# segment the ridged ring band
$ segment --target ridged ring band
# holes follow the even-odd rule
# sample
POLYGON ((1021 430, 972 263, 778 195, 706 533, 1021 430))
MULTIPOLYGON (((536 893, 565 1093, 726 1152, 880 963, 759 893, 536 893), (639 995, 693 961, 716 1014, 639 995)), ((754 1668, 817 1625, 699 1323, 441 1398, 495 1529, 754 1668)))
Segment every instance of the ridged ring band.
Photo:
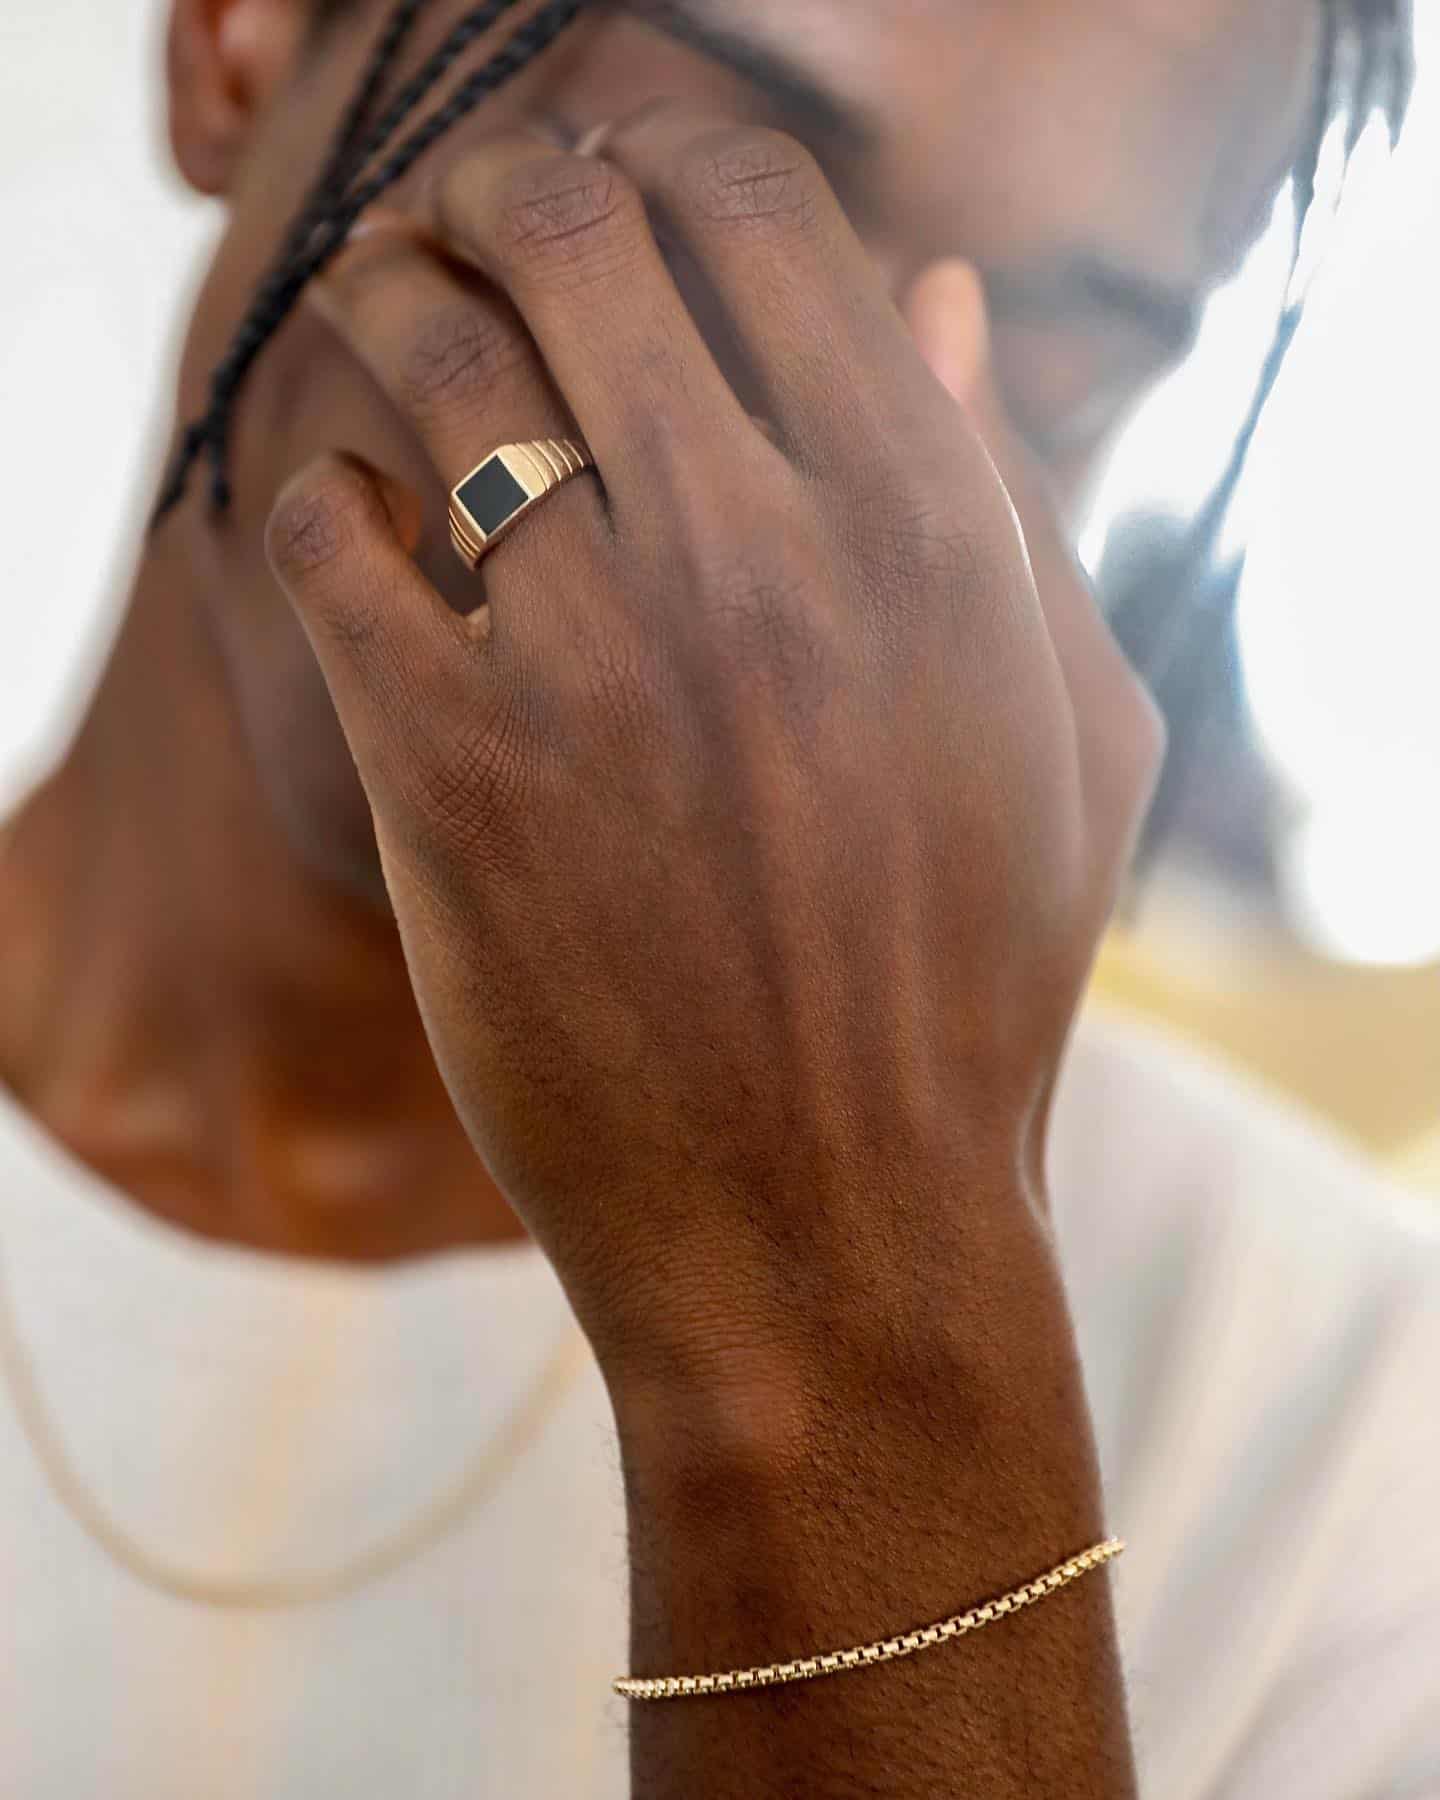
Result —
POLYGON ((578 441, 552 439, 504 445, 490 454, 456 485, 450 496, 449 513, 452 543, 461 559, 472 572, 495 544, 529 511, 566 482, 596 466, 588 448, 578 441))

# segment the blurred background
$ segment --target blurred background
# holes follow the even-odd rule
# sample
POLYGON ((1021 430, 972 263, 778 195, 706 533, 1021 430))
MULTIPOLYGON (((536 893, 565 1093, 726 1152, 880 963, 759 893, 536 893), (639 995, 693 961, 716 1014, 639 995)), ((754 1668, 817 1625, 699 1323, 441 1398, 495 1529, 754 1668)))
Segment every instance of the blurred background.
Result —
MULTIPOLYGON (((1407 134, 1394 158, 1378 126, 1361 145, 1333 223, 1306 252, 1314 276, 1307 318, 1262 428, 1232 522, 1229 548, 1246 547, 1234 624, 1204 695, 1198 755, 1174 804, 1174 830, 1102 956, 1096 998, 1163 1019, 1308 1104, 1387 1162, 1440 1193, 1440 573, 1434 527, 1440 508, 1440 6, 1419 7, 1420 84, 1407 134)), ((158 90, 161 0, 5 0, 0 16, 0 202, 7 238, 0 298, 0 472, 6 526, 0 544, 0 811, 38 774, 63 738, 108 640, 156 450, 172 337, 219 221, 169 174, 158 90), (87 442, 83 512, 54 472, 74 469, 82 404, 87 442)), ((1100 496, 1084 550, 1097 574, 1193 514, 1223 467, 1272 333, 1285 284, 1292 222, 1285 197, 1267 237, 1235 283, 1213 301, 1196 354, 1137 417, 1100 496)))

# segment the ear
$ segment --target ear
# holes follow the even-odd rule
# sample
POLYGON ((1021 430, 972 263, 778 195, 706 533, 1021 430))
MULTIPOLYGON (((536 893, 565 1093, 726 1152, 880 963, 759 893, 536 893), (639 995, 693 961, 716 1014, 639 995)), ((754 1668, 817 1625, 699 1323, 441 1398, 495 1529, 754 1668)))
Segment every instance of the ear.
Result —
POLYGON ((187 183, 206 195, 225 194, 268 102, 291 73, 302 48, 307 8, 303 0, 173 0, 167 50, 170 138, 176 162, 187 183))

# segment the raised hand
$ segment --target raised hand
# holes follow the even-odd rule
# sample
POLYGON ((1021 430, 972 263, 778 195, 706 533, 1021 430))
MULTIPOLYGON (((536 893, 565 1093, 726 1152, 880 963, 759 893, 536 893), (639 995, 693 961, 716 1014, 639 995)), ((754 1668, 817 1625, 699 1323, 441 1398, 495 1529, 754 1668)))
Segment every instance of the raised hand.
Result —
MULTIPOLYGON (((657 107, 614 130, 597 158, 506 137, 456 163, 436 190, 424 232, 379 229, 351 249, 326 282, 324 310, 427 446, 443 491, 502 441, 583 434, 599 466, 544 501, 485 561, 471 617, 453 614, 415 566, 416 507, 353 462, 333 461, 300 477, 275 508, 271 557, 310 631, 368 792, 409 967, 435 1053, 475 1147, 557 1267, 610 1381, 631 1476, 633 1527, 673 1559, 715 1470, 854 1492, 853 1543, 813 1494, 794 1560, 829 1552, 819 1592, 779 1602, 772 1630, 913 1623, 1038 1569, 1101 1533, 1085 1411, 1050 1241, 1040 1170, 1047 1097, 1154 771, 1159 732, 1017 460, 1025 532, 985 443, 982 304, 928 302, 917 345, 810 157, 790 139, 657 107), (901 1472, 926 1544, 893 1546, 882 1585, 863 1572, 877 1489, 901 1472), (656 227, 709 293, 724 333, 701 331, 657 242, 656 227)), ((755 1650, 722 1565, 747 1547, 700 1502, 718 1586, 700 1610, 637 1575, 637 1646, 681 1658, 755 1650)), ((1105 1783, 1064 1792, 1116 1792, 1123 1740, 1104 1613, 1081 1601, 1063 1678, 1101 1684, 1105 1783)), ((651 1772, 707 1769, 704 1728, 660 1726, 651 1772)))

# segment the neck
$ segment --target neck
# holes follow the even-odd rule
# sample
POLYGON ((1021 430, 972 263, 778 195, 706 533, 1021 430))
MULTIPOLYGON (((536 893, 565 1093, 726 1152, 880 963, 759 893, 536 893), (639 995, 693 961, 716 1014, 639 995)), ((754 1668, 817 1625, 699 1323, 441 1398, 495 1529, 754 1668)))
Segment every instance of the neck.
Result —
POLYGON ((216 647, 189 590, 184 532, 168 530, 142 564, 123 629, 93 703, 64 763, 15 820, 0 867, 0 1078, 58 1142, 140 1206, 182 1229, 281 1253, 373 1261, 524 1236, 457 1123, 427 1046, 394 924, 383 907, 340 891, 300 866, 260 788, 216 647))

